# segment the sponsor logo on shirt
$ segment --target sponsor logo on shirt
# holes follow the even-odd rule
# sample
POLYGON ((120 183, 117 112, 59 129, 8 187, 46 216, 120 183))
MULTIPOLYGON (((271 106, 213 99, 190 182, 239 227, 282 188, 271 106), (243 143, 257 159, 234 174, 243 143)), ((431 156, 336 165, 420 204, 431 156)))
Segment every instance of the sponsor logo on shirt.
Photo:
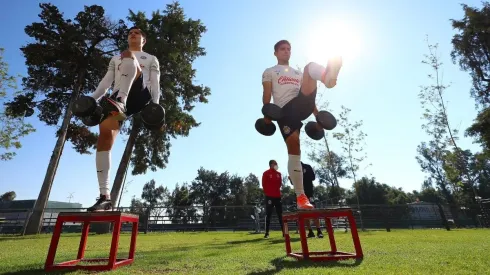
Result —
POLYGON ((280 78, 279 76, 278 83, 280 85, 292 84, 295 85, 300 85, 300 80, 296 78, 285 76, 281 76, 280 78))

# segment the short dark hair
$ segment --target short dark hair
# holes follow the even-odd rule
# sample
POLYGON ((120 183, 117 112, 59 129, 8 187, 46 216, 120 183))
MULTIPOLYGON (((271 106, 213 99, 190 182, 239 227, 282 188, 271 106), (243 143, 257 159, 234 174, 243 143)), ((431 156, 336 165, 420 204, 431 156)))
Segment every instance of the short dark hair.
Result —
POLYGON ((270 160, 269 162, 269 166, 272 164, 276 163, 276 164, 278 163, 274 160, 270 160))
POLYGON ((138 30, 140 31, 142 36, 146 39, 147 37, 145 32, 140 28, 136 26, 131 27, 128 31, 128 35, 130 31, 134 29, 138 30))
POLYGON ((277 51, 280 46, 284 44, 288 44, 291 48, 291 45, 289 41, 285 40, 281 40, 277 42, 274 46, 274 51, 277 51))

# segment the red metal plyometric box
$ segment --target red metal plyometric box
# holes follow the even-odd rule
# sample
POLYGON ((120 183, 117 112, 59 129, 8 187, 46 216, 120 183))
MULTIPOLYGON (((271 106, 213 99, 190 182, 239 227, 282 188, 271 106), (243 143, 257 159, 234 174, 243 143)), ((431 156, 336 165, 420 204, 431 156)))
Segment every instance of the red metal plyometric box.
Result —
POLYGON ((325 261, 351 259, 353 258, 358 259, 363 258, 363 254, 355 220, 351 208, 336 208, 334 209, 325 209, 305 210, 295 211, 297 212, 284 213, 282 218, 284 225, 284 235, 287 255, 299 259, 309 259, 315 261, 325 261), (308 246, 305 228, 305 221, 310 219, 324 219, 329 238, 331 251, 309 251, 308 246), (355 253, 353 253, 338 251, 337 248, 331 218, 342 218, 346 217, 348 220, 355 249, 355 253), (291 252, 291 242, 288 227, 288 222, 297 222, 300 236, 302 252, 291 252))
POLYGON ((138 229, 139 216, 133 214, 123 213, 119 211, 109 211, 105 212, 62 212, 58 215, 45 264, 45 271, 66 270, 73 270, 80 269, 96 271, 104 271, 116 269, 116 268, 133 263, 134 259, 138 229), (84 256, 90 224, 95 222, 110 222, 114 224, 113 228, 112 239, 109 258, 95 259, 85 259, 84 256), (54 262, 63 224, 66 222, 78 222, 83 223, 82 233, 77 256, 77 259, 56 264, 54 262), (124 259, 117 259, 117 255, 121 225, 126 222, 132 224, 132 231, 129 254, 128 258, 124 259), (91 265, 77 265, 82 262, 107 262, 107 264, 91 265))

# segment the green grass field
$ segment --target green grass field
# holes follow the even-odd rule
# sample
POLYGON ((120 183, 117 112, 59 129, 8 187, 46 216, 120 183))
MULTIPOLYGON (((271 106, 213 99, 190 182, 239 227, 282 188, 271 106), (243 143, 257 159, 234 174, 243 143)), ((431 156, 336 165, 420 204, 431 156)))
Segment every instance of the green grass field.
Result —
MULTIPOLYGON (((169 233, 139 234, 138 238, 135 262, 131 266, 122 267, 110 273, 119 274, 299 274, 459 274, 490 274, 490 230, 475 229, 446 231, 438 229, 435 230, 395 230, 391 232, 373 231, 360 233, 365 258, 361 261, 350 260, 335 262, 318 262, 298 261, 290 257, 285 257, 284 241, 279 232, 272 232, 270 239, 263 239, 263 235, 244 232, 180 233, 169 233)), ((51 235, 42 235, 33 237, 0 237, 0 274, 45 274, 43 270, 51 235)), ((85 258, 107 257, 110 245, 110 235, 89 235, 85 258)), ((66 234, 61 236, 56 262, 75 259, 80 235, 66 234)), ((338 249, 342 251, 354 251, 350 234, 339 231, 336 235, 338 249)), ((310 250, 326 250, 329 246, 328 238, 309 240, 310 250)), ((127 256, 129 249, 129 234, 123 234, 120 240, 119 257, 127 256)), ((293 250, 299 251, 299 235, 293 233, 293 250)), ((69 274, 86 274, 82 270, 69 274)))

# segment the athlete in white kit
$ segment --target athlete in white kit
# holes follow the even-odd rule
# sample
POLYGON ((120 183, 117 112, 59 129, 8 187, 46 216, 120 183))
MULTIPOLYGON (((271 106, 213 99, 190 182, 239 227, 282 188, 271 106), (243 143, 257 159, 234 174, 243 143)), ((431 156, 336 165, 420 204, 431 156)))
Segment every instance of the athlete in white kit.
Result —
POLYGON ((97 100, 103 97, 114 82, 113 94, 106 100, 112 104, 110 110, 105 110, 103 121, 99 125, 99 134, 97 143, 96 162, 97 175, 99 183, 100 195, 95 204, 86 210, 90 212, 112 210, 112 205, 109 187, 109 174, 111 166, 111 149, 114 143, 123 121, 129 116, 139 112, 151 101, 158 104, 160 97, 160 71, 158 59, 154 56, 147 53, 142 50, 143 46, 146 42, 146 36, 142 30, 136 27, 129 28, 128 39, 129 48, 118 55, 111 58, 107 72, 95 91, 91 96, 97 100))
MULTIPOLYGON (((337 79, 342 63, 341 57, 335 57, 330 59, 326 68, 316 63, 311 62, 304 67, 303 73, 288 65, 291 53, 291 44, 286 40, 281 40, 274 45, 274 54, 278 61, 277 65, 266 69, 262 74, 263 94, 263 105, 270 103, 273 98, 273 103, 282 108, 283 118, 277 121, 279 128, 287 146, 288 156, 288 170, 289 176, 294 187, 297 198, 297 209, 312 209, 314 208, 307 197, 304 193, 303 182, 303 171, 301 163, 300 136, 299 138, 300 129, 303 125, 302 121, 308 118, 312 113, 316 116, 318 112, 315 101, 317 90, 317 81, 321 81, 328 89, 332 88, 336 85, 337 79)), ((273 123, 270 119, 264 117, 266 123, 273 123)), ((317 124, 318 129, 322 130, 320 125, 317 124)))

